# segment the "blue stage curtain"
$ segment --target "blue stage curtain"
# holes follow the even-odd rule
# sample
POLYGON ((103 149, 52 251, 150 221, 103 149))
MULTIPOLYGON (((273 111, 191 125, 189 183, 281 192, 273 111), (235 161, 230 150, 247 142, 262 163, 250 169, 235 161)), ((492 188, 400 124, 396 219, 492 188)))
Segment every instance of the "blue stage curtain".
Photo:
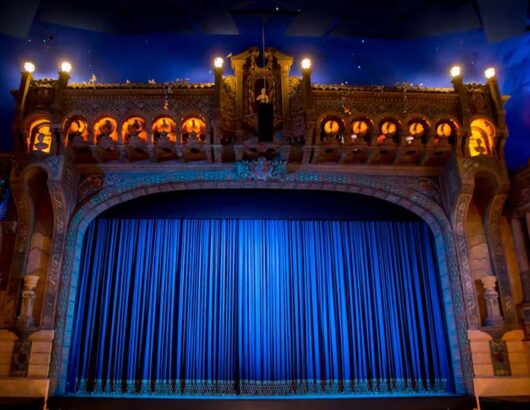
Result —
POLYGON ((172 220, 98 219, 91 224, 87 232, 81 265, 67 389, 74 393, 119 394, 239 394, 257 395, 302 394, 438 393, 451 391, 451 375, 432 239, 424 222, 269 220, 172 220))

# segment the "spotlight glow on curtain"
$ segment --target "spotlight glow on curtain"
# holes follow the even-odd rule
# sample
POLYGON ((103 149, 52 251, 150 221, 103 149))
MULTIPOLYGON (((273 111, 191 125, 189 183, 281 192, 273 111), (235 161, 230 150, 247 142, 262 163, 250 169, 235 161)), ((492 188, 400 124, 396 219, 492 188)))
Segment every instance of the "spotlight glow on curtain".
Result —
POLYGON ((295 394, 439 393, 451 391, 449 363, 437 283, 432 240, 423 222, 377 222, 278 220, 170 220, 98 219, 88 229, 81 267, 78 301, 70 361, 68 391, 76 393, 120 394, 242 394, 260 395, 295 394))

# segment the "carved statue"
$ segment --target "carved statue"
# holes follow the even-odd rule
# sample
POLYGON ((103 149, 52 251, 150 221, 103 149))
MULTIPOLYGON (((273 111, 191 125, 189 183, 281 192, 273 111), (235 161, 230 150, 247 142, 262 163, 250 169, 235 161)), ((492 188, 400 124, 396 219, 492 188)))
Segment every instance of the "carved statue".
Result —
POLYGON ((31 328, 34 324, 34 319, 33 315, 34 311, 35 300, 37 296, 35 290, 34 290, 37 286, 39 280, 39 276, 35 275, 27 275, 23 277, 24 285, 22 293, 22 305, 20 310, 20 314, 17 320, 18 327, 25 328, 31 328))
POLYGON ((486 145, 484 139, 480 137, 481 138, 476 138, 475 141, 476 146, 474 147, 473 148, 477 155, 487 155, 488 153, 486 145))
POLYGON ((260 95, 255 99, 260 103, 269 103, 269 98, 266 92, 266 89, 262 87, 260 95))
POLYGON ((45 144, 44 140, 46 136, 44 133, 40 132, 37 135, 36 140, 37 138, 37 143, 34 145, 35 149, 39 151, 43 151, 49 147, 49 144, 45 144))
POLYGON ((164 143, 169 141, 169 135, 171 131, 171 125, 167 122, 166 118, 163 118, 161 124, 160 122, 156 124, 155 135, 157 142, 164 143))
POLYGON ((259 50, 256 48, 252 50, 249 55, 249 60, 250 70, 254 71, 256 69, 257 65, 256 60, 259 55, 259 50))
POLYGON ((265 53, 266 59, 266 63, 265 68, 269 70, 272 70, 274 63, 274 57, 272 52, 271 52, 269 48, 265 53))
POLYGON ((100 133, 97 137, 98 143, 102 145, 108 145, 113 143, 112 138, 111 136, 114 131, 114 127, 112 123, 109 119, 106 119, 104 123, 100 126, 99 131, 100 133))
POLYGON ((83 126, 81 122, 76 120, 77 121, 72 122, 72 124, 70 127, 70 131, 68 137, 70 143, 78 143, 84 141, 83 136, 83 126))
POLYGON ((141 122, 136 118, 135 118, 133 122, 128 125, 128 130, 127 141, 125 142, 130 142, 134 143, 139 142, 139 135, 143 130, 143 126, 141 122))
POLYGON ((105 137, 110 137, 110 136, 114 130, 114 127, 112 123, 108 118, 104 123, 102 127, 100 128, 102 137, 107 136, 105 137))

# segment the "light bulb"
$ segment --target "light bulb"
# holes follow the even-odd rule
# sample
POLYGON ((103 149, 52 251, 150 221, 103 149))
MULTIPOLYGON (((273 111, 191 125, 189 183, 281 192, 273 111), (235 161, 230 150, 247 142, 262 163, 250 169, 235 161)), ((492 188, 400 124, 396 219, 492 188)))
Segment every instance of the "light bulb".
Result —
POLYGON ((301 67, 306 70, 310 68, 311 68, 311 60, 308 58, 304 58, 301 62, 301 67))
POLYGON ((488 79, 489 79, 495 76, 496 72, 495 73, 495 68, 491 67, 488 67, 484 72, 485 77, 488 79))
POLYGON ((450 73, 453 78, 461 76, 462 72, 462 70, 460 66, 456 65, 452 67, 451 66, 450 73))
POLYGON ((72 65, 67 61, 65 61, 61 63, 61 71, 68 73, 72 70, 72 65))
POLYGON ((29 73, 33 73, 35 70, 35 65, 31 62, 27 61, 29 62, 25 62, 23 66, 24 70, 29 73))
POLYGON ((216 57, 214 60, 214 67, 217 68, 222 68, 224 63, 224 62, 223 58, 219 57, 216 57))

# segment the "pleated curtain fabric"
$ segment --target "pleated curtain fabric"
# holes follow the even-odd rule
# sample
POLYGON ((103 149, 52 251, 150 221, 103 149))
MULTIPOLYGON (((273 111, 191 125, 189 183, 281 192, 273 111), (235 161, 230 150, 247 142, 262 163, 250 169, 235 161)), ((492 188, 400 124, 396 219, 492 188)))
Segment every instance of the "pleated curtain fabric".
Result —
POLYGON ((70 393, 113 395, 193 395, 239 394, 248 395, 441 393, 453 391, 433 243, 426 224, 415 221, 376 221, 189 219, 168 220, 102 219, 94 220, 87 231, 81 264, 67 388, 70 393))

